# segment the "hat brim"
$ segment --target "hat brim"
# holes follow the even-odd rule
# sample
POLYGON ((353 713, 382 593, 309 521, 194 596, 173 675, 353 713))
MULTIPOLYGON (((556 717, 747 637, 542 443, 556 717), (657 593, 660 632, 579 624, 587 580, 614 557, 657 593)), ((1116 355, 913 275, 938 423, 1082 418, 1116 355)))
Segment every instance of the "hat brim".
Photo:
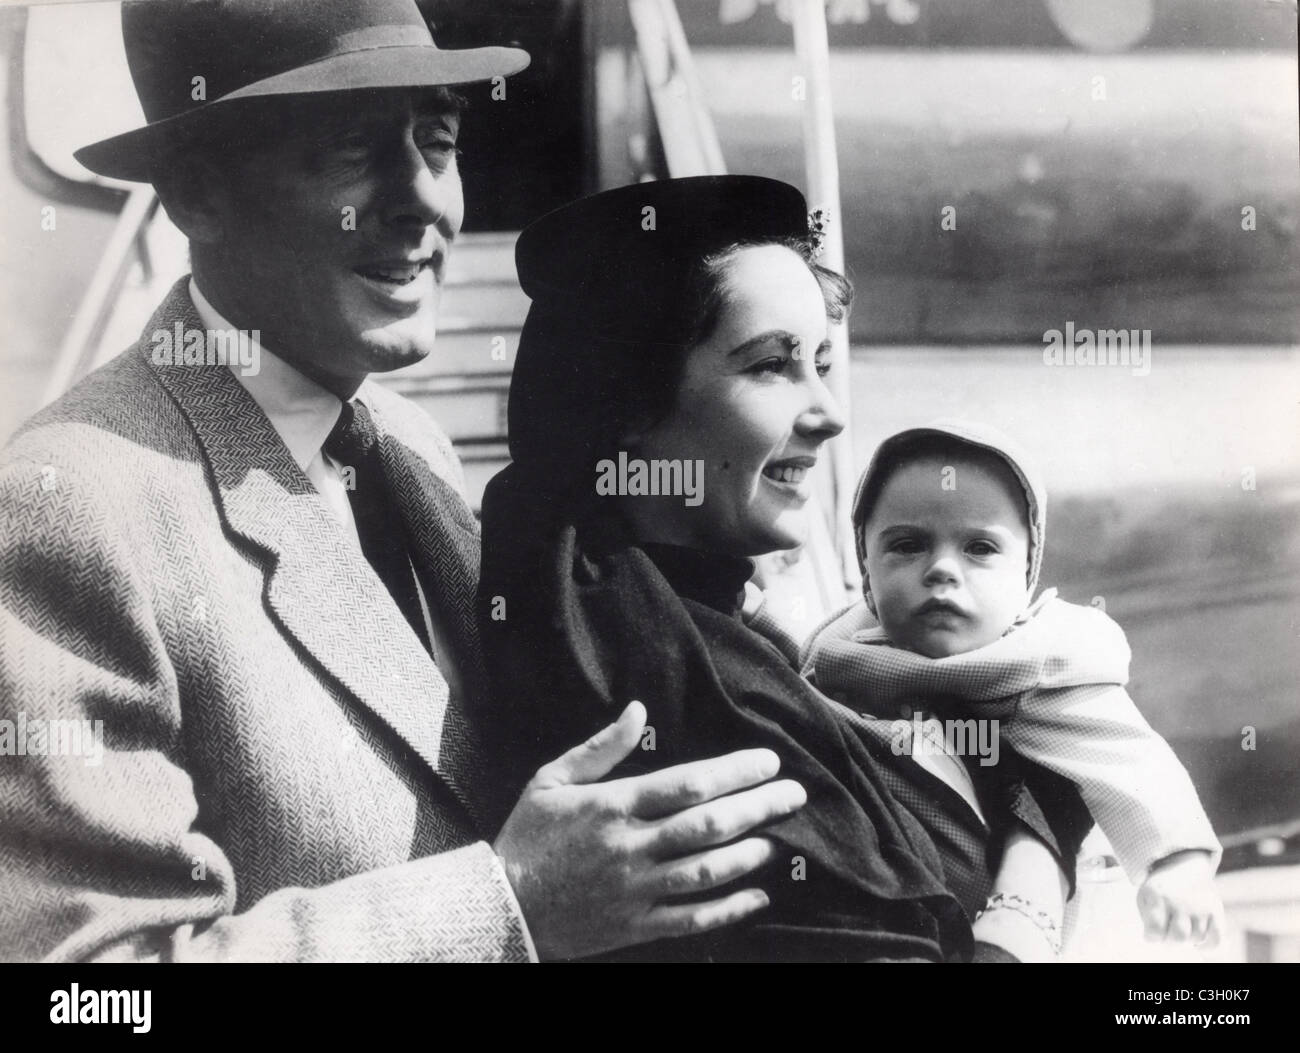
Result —
POLYGON ((531 58, 525 50, 507 47, 445 50, 429 45, 400 45, 355 51, 333 56, 257 81, 190 111, 88 145, 74 152, 75 159, 89 170, 103 176, 128 181, 149 182, 156 150, 182 126, 189 126, 216 107, 234 101, 277 96, 305 95, 369 89, 437 87, 474 83, 516 73, 527 67, 531 58))

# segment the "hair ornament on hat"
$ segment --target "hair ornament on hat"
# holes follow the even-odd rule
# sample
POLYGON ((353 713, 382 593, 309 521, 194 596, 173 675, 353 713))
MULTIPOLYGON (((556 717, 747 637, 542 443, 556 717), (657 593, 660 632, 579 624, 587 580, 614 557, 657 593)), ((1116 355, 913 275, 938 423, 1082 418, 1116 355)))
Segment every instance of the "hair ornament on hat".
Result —
POLYGON ((816 260, 821 258, 824 250, 830 222, 828 211, 822 206, 811 210, 808 214, 808 241, 812 258, 816 260))

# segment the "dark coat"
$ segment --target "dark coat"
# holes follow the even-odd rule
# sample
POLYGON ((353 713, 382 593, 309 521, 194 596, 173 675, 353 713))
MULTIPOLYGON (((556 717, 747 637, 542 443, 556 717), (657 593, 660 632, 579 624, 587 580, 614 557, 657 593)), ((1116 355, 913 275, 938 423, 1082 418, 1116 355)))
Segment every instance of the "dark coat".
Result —
POLYGON ((508 796, 538 767, 608 723, 634 698, 646 704, 655 748, 636 751, 611 778, 754 747, 770 747, 782 758, 782 775, 797 779, 808 790, 808 805, 764 831, 778 844, 777 858, 759 878, 773 904, 758 920, 715 934, 641 948, 620 956, 647 959, 784 960, 961 959, 970 952, 970 929, 963 907, 945 886, 943 859, 921 821, 897 800, 880 774, 889 748, 872 743, 840 718, 774 645, 742 624, 737 597, 752 569, 749 562, 668 546, 639 546, 611 506, 589 505, 570 520, 561 502, 512 466, 492 480, 484 499, 484 554, 479 596, 480 632, 493 688, 493 714, 478 723, 491 738, 486 753, 499 761, 508 796))

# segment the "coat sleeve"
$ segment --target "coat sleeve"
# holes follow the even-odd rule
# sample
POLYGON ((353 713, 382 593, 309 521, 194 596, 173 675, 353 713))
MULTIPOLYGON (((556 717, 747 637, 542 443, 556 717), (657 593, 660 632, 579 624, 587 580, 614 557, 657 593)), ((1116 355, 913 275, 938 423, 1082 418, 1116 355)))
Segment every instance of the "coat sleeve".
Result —
POLYGON ((235 871, 220 846, 197 829, 198 799, 180 747, 180 702, 175 675, 160 633, 140 555, 112 514, 111 483, 68 466, 9 456, 0 465, 0 901, 0 960, 190 960, 289 961, 528 960, 531 950, 522 917, 497 857, 485 842, 352 876, 318 888, 280 888, 238 914, 235 871))

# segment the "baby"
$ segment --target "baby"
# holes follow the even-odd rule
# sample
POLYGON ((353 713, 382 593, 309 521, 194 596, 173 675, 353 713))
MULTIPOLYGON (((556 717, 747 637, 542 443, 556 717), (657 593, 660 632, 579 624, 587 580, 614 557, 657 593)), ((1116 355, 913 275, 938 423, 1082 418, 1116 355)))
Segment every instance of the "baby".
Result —
MULTIPOLYGON (((866 606, 879 624, 873 628, 859 604, 817 631, 806 652, 805 668, 823 692, 860 711, 907 720, 915 712, 987 721, 1013 750, 1074 782, 1135 885, 1147 935, 1217 944, 1222 908, 1212 878, 1222 851, 1186 772, 1165 741, 1150 728, 1125 691, 1130 654, 1122 629, 1099 609, 1065 603, 1050 589, 1031 604, 1043 557, 1046 494, 1027 460, 1008 439, 987 426, 947 421, 898 433, 881 444, 859 484, 852 512, 866 606)), ((915 760, 929 752, 912 743, 915 760)))

